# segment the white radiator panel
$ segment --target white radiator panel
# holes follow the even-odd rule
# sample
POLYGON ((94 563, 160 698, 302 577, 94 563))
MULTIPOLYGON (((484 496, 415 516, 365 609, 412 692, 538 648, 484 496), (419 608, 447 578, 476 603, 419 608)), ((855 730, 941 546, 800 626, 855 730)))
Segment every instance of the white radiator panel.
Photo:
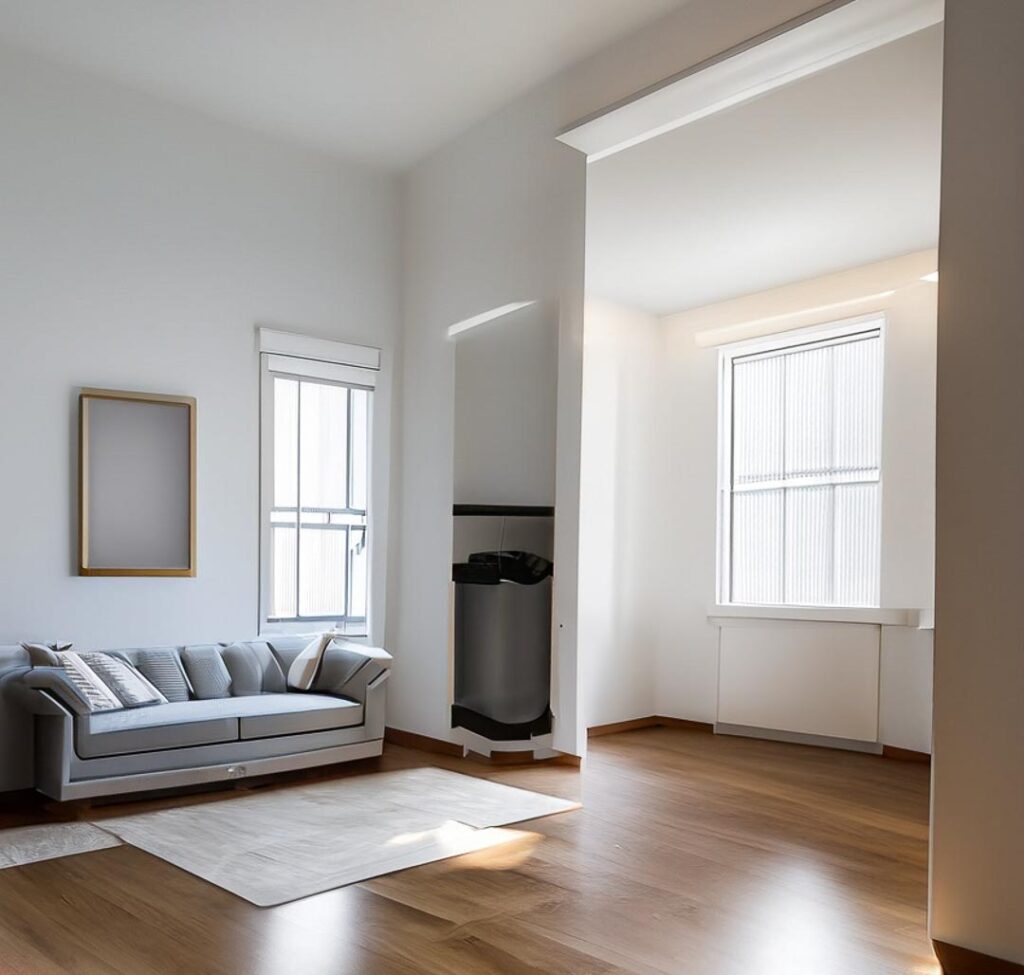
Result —
POLYGON ((868 624, 738 620, 723 625, 720 631, 720 661, 717 723, 870 742, 878 741, 880 626, 868 624))

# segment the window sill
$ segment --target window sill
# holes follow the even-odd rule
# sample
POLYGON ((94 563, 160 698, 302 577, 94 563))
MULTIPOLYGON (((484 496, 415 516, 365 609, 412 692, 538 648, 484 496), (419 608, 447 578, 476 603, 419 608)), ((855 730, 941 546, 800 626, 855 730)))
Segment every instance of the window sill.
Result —
POLYGON ((902 626, 923 629, 933 629, 933 611, 929 610, 861 607, 833 607, 771 606, 716 604, 708 608, 708 621, 720 625, 730 625, 736 621, 753 620, 806 621, 902 626))

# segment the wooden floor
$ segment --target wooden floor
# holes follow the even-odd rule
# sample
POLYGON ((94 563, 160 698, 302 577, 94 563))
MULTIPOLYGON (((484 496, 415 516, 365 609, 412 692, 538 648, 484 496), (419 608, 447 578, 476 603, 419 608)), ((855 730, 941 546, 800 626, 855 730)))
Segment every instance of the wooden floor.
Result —
MULTIPOLYGON (((925 930, 928 768, 869 756, 662 728, 596 738, 583 772, 563 767, 497 768, 390 747, 380 763, 362 764, 361 770, 435 764, 584 801, 585 809, 523 824, 521 839, 500 849, 424 866, 273 909, 260 909, 129 846, 0 871, 0 974, 9 975, 65 973, 295 975, 411 975, 415 973, 665 973, 671 975, 914 975, 939 972, 925 930)), ((0 810, 0 826, 23 822, 40 814, 24 808, 0 810)), ((111 806, 112 815, 140 806, 111 806)))

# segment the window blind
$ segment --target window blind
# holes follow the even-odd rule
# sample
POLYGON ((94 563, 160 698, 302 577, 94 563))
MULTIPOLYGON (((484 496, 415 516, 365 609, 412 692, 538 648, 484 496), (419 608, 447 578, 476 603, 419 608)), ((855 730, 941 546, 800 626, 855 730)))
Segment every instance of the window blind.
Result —
POLYGON ((881 430, 881 332, 877 326, 845 337, 731 356, 729 474, 727 489, 729 513, 725 555, 728 563, 728 601, 736 603, 838 606, 875 606, 879 605, 881 430))

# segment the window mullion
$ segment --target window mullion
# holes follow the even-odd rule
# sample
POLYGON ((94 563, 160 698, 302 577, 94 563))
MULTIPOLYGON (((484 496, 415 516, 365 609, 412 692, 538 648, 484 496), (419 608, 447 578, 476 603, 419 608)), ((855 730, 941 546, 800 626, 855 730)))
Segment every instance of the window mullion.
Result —
POLYGON ((301 380, 297 385, 296 434, 296 469, 295 473, 296 489, 296 548, 295 571, 295 619, 301 619, 301 553, 302 519, 301 469, 302 465, 302 396, 303 384, 301 380))

